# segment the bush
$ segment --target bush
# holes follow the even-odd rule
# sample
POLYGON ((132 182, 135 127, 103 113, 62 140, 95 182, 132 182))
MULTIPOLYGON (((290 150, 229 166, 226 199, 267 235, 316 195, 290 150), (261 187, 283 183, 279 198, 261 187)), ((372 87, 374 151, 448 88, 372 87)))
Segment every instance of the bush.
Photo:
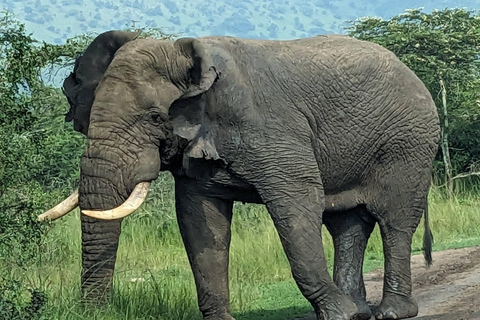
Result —
POLYGON ((37 289, 27 288, 20 282, 13 279, 0 277, 0 292, 2 293, 0 296, 0 319, 21 320, 39 320, 48 319, 47 315, 44 311, 44 307, 47 301, 47 295, 42 291, 37 289))
POLYGON ((28 268, 29 264, 35 264, 42 247, 42 240, 49 229, 48 225, 36 221, 37 215, 67 194, 78 179, 78 164, 84 141, 82 137, 68 129, 63 119, 68 107, 60 90, 48 86, 42 77, 46 68, 54 66, 53 70, 57 70, 63 63, 70 63, 78 51, 83 51, 86 38, 79 38, 60 46, 38 42, 25 32, 25 27, 6 13, 0 20, 0 104, 2 108, 0 115, 0 319, 47 319, 43 307, 46 302, 46 295, 40 288, 27 287, 16 270, 28 268))

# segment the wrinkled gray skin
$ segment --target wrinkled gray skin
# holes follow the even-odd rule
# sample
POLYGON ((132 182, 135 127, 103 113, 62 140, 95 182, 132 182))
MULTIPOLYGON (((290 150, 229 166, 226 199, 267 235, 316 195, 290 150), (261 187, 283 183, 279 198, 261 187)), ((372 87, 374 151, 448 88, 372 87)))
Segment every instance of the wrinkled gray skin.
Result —
MULTIPOLYGON (((366 319, 371 315, 366 302, 362 271, 364 250, 375 223, 379 224, 385 252, 385 278, 383 298, 376 315, 377 319, 398 319, 415 316, 418 310, 411 291, 410 257, 412 236, 426 208, 432 165, 439 137, 438 115, 430 94, 418 78, 390 52, 374 44, 334 35, 285 42, 248 40, 225 37, 186 38, 175 41, 135 39, 137 35, 113 31, 100 35, 79 60, 72 75, 65 82, 64 88, 72 107, 67 119, 73 119, 76 130, 87 133, 88 143, 81 162, 80 209, 110 209, 122 204, 138 182, 156 180, 160 170, 170 170, 175 178, 177 218, 197 287, 199 307, 205 319, 230 320, 228 278, 230 231, 233 201, 265 204, 274 222, 300 290, 313 306, 318 318, 327 320, 366 319), (335 264, 333 282, 327 271, 321 237, 321 223, 326 224, 335 244, 335 264)), ((104 221, 82 216, 83 273, 81 285, 87 301, 101 301, 109 297, 122 220, 104 221)), ((430 232, 426 230, 427 262, 430 262, 430 232)))

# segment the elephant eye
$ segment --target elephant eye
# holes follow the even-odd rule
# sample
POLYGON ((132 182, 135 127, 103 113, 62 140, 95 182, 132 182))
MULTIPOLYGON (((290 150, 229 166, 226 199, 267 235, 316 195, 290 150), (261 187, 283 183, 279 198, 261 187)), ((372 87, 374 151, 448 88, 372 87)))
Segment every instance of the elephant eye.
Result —
POLYGON ((155 113, 151 115, 151 120, 156 123, 160 123, 161 121, 161 115, 156 113, 155 113))
POLYGON ((166 121, 167 120, 167 116, 160 112, 151 112, 150 115, 150 120, 155 124, 160 124, 166 121))

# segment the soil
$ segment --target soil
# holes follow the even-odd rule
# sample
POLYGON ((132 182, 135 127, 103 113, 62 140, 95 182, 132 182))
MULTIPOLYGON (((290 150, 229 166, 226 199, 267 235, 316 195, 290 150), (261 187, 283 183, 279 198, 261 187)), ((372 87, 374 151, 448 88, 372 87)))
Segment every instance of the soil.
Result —
MULTIPOLYGON (((480 319, 480 245, 479 247, 447 250, 433 253, 434 265, 427 269, 422 255, 412 256, 412 272, 413 294, 419 305, 419 316, 411 319, 434 320, 455 320, 480 319)), ((367 292, 367 298, 370 305, 375 306, 379 304, 382 295, 383 279, 383 268, 364 275, 367 292)), ((313 320, 316 318, 309 316, 306 320, 313 320)))

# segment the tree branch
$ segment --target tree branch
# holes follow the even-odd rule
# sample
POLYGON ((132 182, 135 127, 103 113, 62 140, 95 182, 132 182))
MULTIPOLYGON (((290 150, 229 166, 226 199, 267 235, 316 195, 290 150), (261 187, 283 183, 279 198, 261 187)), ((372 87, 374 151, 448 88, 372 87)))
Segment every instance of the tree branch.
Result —
POLYGON ((453 177, 452 176, 452 180, 464 178, 472 176, 480 176, 480 172, 472 172, 468 173, 465 173, 459 174, 453 177))
MULTIPOLYGON (((465 178, 473 176, 479 176, 480 178, 480 171, 476 172, 465 173, 459 174, 451 178, 452 181, 458 179, 465 178)), ((436 187, 442 188, 440 187, 445 187, 447 184, 447 182, 443 184, 436 187)))

